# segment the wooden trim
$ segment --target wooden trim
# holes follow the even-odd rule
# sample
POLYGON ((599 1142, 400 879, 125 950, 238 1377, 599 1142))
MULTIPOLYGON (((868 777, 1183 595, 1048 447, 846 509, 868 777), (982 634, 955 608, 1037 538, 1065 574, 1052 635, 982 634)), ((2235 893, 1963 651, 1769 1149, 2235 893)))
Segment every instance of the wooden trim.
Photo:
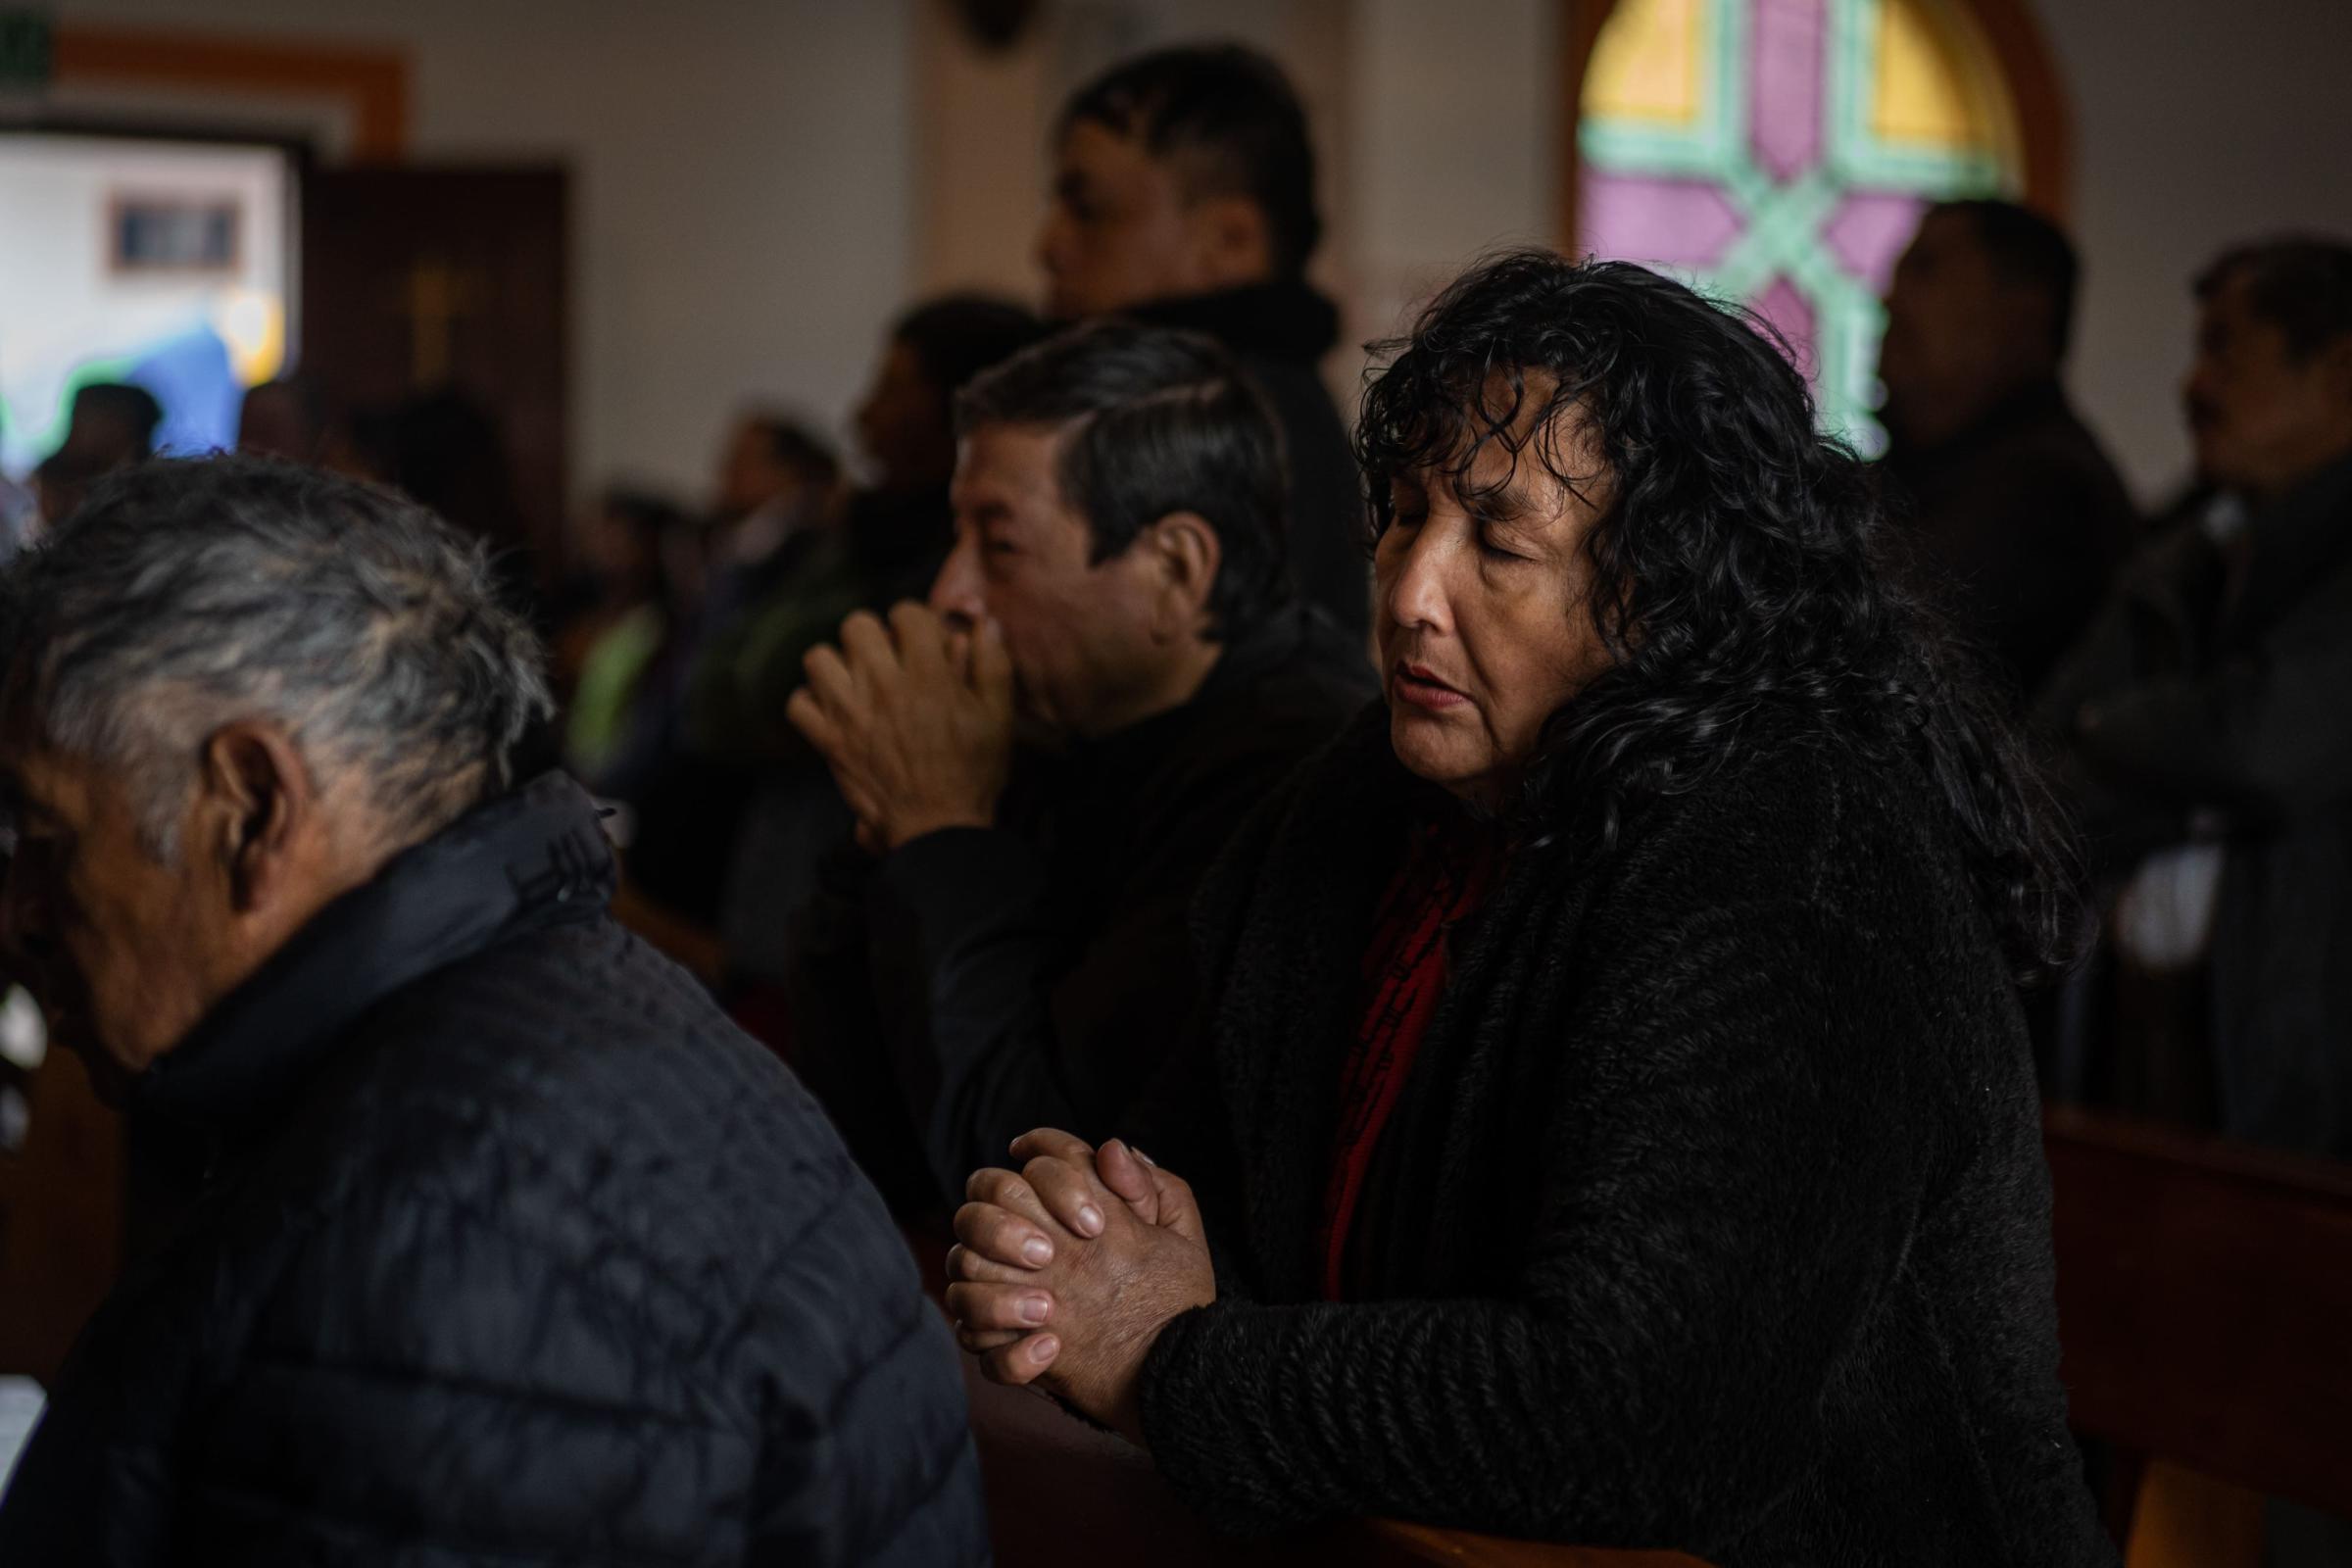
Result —
POLYGON ((1577 255, 1581 155, 1579 143, 1582 88, 1597 39, 1617 0, 1562 0, 1559 134, 1565 139, 1561 156, 1557 249, 1564 254, 1577 255))
POLYGON ((2044 1136, 2052 1148, 2081 1147, 2105 1154, 2127 1156, 2166 1167, 2187 1167, 2211 1179, 2244 1189, 2250 1197, 2330 1198, 2352 1205, 2352 1164, 2252 1145, 2164 1123, 2108 1112, 2052 1104, 2043 1109, 2044 1136))
POLYGON ((1390 1520, 1370 1520, 1333 1530, 1333 1544, 1346 1548, 1347 1556, 1328 1559, 1378 1568, 1414 1568, 1418 1565, 1451 1565, 1455 1568, 1709 1568, 1697 1558, 1670 1551, 1620 1550, 1520 1541, 1390 1520))
MULTIPOLYGON (((2058 68, 2028 0, 1951 0, 1974 19, 1996 59, 2017 111, 2027 204, 2063 222, 2069 214, 2072 196, 2073 135, 2071 113, 2058 68)), ((1576 245, 1581 160, 1577 141, 1583 83, 1596 41, 1618 0, 1561 0, 1561 122, 1564 144, 1561 157, 1557 246, 1566 253, 1576 245)))
POLYGON ((340 98, 349 101, 353 116, 352 162, 396 163, 405 153, 409 126, 409 60, 400 49, 274 39, 267 40, 124 27, 62 21, 54 36, 54 70, 58 81, 75 84, 133 84, 340 98))
POLYGON ((2069 99, 2045 36, 2027 0, 1957 0, 1976 20, 2000 66, 2018 115, 2025 177, 2025 202, 2063 222, 2072 209, 2073 130, 2069 99))
MULTIPOLYGON (((2329 1162, 2054 1107, 2044 1114, 2063 1381, 2075 1429, 2122 1448, 2132 1460, 2162 1458, 2238 1486, 2327 1509, 2352 1494, 2352 1443, 2341 1414, 2352 1403, 2352 1365, 2340 1355, 2342 1325, 2352 1319, 2352 1280, 2339 1261, 2352 1251, 2352 1172, 2329 1162)), ((2128 1469, 2107 1499, 2110 1522, 2127 1512, 2138 1488, 2128 1469)))

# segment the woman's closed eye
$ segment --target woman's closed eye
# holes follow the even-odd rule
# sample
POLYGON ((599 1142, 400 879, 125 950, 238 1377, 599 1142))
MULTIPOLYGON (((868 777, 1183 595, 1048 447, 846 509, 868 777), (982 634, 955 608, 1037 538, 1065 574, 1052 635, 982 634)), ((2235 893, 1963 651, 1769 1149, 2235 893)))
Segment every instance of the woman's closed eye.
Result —
POLYGON ((1492 561, 1510 563, 1527 561, 1532 558, 1508 548, 1500 540, 1494 524, 1479 520, 1474 525, 1477 547, 1482 557, 1492 561))

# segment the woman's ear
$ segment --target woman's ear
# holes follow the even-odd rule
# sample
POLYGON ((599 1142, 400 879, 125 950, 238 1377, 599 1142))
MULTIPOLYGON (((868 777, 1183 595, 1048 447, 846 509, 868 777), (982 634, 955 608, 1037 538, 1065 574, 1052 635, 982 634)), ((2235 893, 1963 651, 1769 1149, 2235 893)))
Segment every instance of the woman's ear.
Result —
POLYGON ((1221 542, 1214 528, 1198 513, 1176 512, 1157 519, 1146 533, 1157 585, 1152 629, 1155 639, 1163 642, 1203 632, 1210 620, 1210 607, 1222 557, 1221 542))
POLYGON ((196 824, 203 842, 190 848, 211 858, 220 866, 232 906, 239 912, 251 912, 270 901, 285 885, 300 839, 318 809, 311 776, 289 735, 280 727, 261 720, 238 720, 214 731, 201 746, 196 824))

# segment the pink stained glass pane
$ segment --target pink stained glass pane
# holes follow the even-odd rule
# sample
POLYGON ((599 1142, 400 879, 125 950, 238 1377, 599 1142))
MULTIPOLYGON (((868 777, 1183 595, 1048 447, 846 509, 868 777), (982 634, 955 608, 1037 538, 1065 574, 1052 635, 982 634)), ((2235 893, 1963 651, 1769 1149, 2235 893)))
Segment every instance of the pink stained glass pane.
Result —
POLYGON ((1750 22, 1750 141, 1758 166, 1776 181, 1787 182, 1812 167, 1821 159, 1826 0, 1753 0, 1750 22))
POLYGON ((1849 192, 1822 230, 1823 238, 1842 270, 1883 296, 1890 282, 1892 270, 1914 232, 1927 202, 1917 196, 1889 192, 1849 192))
POLYGON ((1592 172, 1586 174, 1579 192, 1582 246, 1601 258, 1641 261, 1687 268, 1705 268, 1714 265, 1742 227, 1740 216, 1717 186, 1688 180, 1630 176, 1592 172))
POLYGON ((1750 301, 1751 307, 1785 338, 1793 355, 1796 368, 1810 379, 1816 370, 1814 344, 1816 318, 1813 304, 1787 276, 1775 276, 1769 285, 1750 301))

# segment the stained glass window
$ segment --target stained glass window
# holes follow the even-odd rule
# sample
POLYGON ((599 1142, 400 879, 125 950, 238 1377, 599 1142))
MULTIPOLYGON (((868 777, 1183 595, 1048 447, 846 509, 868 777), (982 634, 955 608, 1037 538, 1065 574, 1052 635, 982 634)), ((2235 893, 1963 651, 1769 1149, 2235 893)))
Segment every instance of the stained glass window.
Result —
POLYGON ((1715 295, 1745 300, 1788 338, 1816 386, 1825 423, 1874 448, 1875 360, 1885 318, 1879 299, 1925 205, 1942 197, 2017 193, 2023 184, 2016 112, 1993 56, 1958 0, 1620 0, 1599 32, 1585 75, 1580 108, 1579 247, 1594 254, 1656 264, 1715 295))

